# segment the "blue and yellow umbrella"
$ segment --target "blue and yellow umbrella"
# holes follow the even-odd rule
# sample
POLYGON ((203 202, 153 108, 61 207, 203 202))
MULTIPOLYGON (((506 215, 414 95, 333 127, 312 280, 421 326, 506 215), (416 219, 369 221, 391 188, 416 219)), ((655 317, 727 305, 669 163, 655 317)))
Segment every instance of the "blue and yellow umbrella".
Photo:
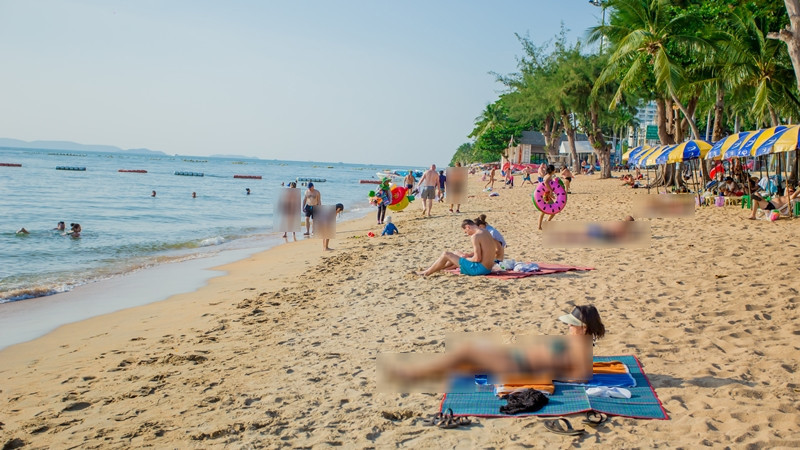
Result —
POLYGON ((634 148, 633 148, 623 154, 621 160, 624 161, 628 161, 632 155, 636 154, 641 151, 645 148, 650 148, 646 146, 639 146, 634 148))
POLYGON ((736 150, 731 150, 726 154, 726 158, 737 157, 745 157, 758 156, 769 153, 769 150, 773 145, 764 146, 776 133, 780 133, 788 127, 784 126, 778 126, 776 127, 768 128, 755 131, 750 134, 745 142, 736 150), (763 152, 758 155, 756 155, 756 150, 760 150, 763 152))
POLYGON ((637 164, 645 167, 655 165, 655 159, 667 146, 656 146, 639 155, 638 159, 637 164))
POLYGON ((779 153, 797 150, 800 143, 800 125, 793 125, 787 127, 776 140, 772 147, 770 148, 768 153, 779 153))
POLYGON ((655 164, 665 164, 676 163, 699 158, 705 158, 712 147, 711 144, 701 140, 690 140, 670 147, 661 153, 655 160, 655 164))
POLYGON ((726 153, 735 143, 749 134, 749 132, 742 132, 730 135, 725 138, 719 140, 714 144, 704 158, 709 160, 716 159, 723 159, 726 153))

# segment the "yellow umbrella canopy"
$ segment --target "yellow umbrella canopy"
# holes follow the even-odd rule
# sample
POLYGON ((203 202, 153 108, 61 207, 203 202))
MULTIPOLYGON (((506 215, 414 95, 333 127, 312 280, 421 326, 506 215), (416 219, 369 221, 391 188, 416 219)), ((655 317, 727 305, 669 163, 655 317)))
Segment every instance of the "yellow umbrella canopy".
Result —
POLYGON ((659 146, 654 148, 646 154, 640 159, 640 164, 644 166, 653 166, 657 165, 656 160, 665 150, 672 146, 659 146))
POLYGON ((650 147, 646 146, 639 146, 634 148, 633 148, 628 151, 624 153, 621 159, 623 161, 628 161, 632 155, 636 152, 642 151, 642 150, 650 147))
POLYGON ((707 153, 705 158, 709 160, 716 159, 722 159, 728 150, 741 139, 748 135, 750 132, 741 132, 739 133, 733 134, 714 143, 710 151, 707 153))
POLYGON ((778 153, 792 151, 796 150, 800 141, 800 125, 792 125, 782 133, 773 146, 770 153, 778 153))
POLYGON ((708 153, 712 148, 711 144, 701 140, 690 140, 677 145, 676 145, 656 159, 656 164, 672 163, 676 163, 698 158, 705 158, 708 153))

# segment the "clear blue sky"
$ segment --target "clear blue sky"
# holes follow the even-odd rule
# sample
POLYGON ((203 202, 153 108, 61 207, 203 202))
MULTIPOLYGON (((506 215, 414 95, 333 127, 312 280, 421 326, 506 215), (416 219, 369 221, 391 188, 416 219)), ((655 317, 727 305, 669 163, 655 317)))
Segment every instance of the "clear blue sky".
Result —
POLYGON ((516 71, 516 59, 523 52, 513 33, 526 34, 539 44, 558 34, 562 20, 572 40, 584 37, 586 29, 600 22, 600 9, 583 0, 517 0, 499 1, 445 0, 271 0, 259 1, 147 0, 125 1, 103 0, 0 0, 0 100, 0 136, 25 140, 67 140, 87 144, 105 144, 128 148, 146 148, 188 155, 237 154, 265 158, 407 165, 445 164, 467 137, 485 106, 494 101, 502 88, 488 72, 507 74, 516 71))

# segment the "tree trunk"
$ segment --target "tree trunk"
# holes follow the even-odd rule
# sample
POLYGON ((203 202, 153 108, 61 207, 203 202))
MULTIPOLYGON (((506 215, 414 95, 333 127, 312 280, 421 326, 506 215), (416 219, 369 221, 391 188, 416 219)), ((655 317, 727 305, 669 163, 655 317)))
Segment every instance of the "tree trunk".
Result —
MULTIPOLYGON (((690 113, 677 98, 673 93, 672 95, 673 100, 678 107, 684 115, 690 126, 693 135, 692 139, 700 140, 700 133, 695 123, 693 115, 693 111, 690 113)), ((689 103, 695 102, 695 106, 697 101, 693 98, 689 103)))
POLYGON ((559 120, 556 120, 552 114, 550 114, 545 118, 543 135, 545 140, 545 148, 549 162, 551 163, 557 159, 558 155, 558 148, 560 144, 562 127, 559 120))
POLYGON ((722 128, 722 122, 724 111, 724 96, 725 92, 723 86, 719 85, 717 88, 716 97, 716 101, 714 107, 714 120, 713 131, 711 141, 715 142, 722 138, 723 129, 722 128))
POLYGON ((671 113, 671 101, 667 102, 665 99, 658 98, 660 99, 656 99, 656 122, 658 130, 659 139, 662 145, 675 144, 674 137, 671 130, 671 121, 668 120, 667 113, 671 113))
POLYGON ((800 91, 800 0, 784 0, 789 18, 789 23, 786 28, 777 32, 771 32, 766 35, 771 39, 778 39, 787 44, 788 53, 792 63, 795 74, 796 84, 800 91))
POLYGON ((780 125, 778 117, 776 112, 772 105, 768 105, 769 115, 770 113, 771 126, 774 127, 780 125))
POLYGON ((590 115, 591 131, 587 132, 587 136, 601 165, 600 179, 606 179, 611 177, 610 154, 610 150, 606 143, 601 129, 599 123, 599 115, 597 109, 597 105, 593 105, 590 109, 590 115))
POLYGON ((575 145, 575 130, 571 123, 569 119, 569 114, 562 108, 561 114, 562 122, 568 142, 569 146, 572 165, 574 170, 578 161, 577 151, 575 145))

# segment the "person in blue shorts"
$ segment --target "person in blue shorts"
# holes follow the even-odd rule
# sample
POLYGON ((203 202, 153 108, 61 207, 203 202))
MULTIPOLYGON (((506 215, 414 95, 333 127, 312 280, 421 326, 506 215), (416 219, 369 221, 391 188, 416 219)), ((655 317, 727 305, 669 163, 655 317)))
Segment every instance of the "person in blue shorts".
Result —
POLYGON ((496 251, 495 242, 491 235, 486 231, 477 226, 473 220, 469 219, 465 219, 462 223, 462 229, 470 238, 472 243, 473 249, 472 253, 455 252, 445 251, 427 270, 416 273, 422 276, 427 276, 440 271, 458 267, 462 274, 471 276, 486 275, 490 273, 493 266, 496 251))

